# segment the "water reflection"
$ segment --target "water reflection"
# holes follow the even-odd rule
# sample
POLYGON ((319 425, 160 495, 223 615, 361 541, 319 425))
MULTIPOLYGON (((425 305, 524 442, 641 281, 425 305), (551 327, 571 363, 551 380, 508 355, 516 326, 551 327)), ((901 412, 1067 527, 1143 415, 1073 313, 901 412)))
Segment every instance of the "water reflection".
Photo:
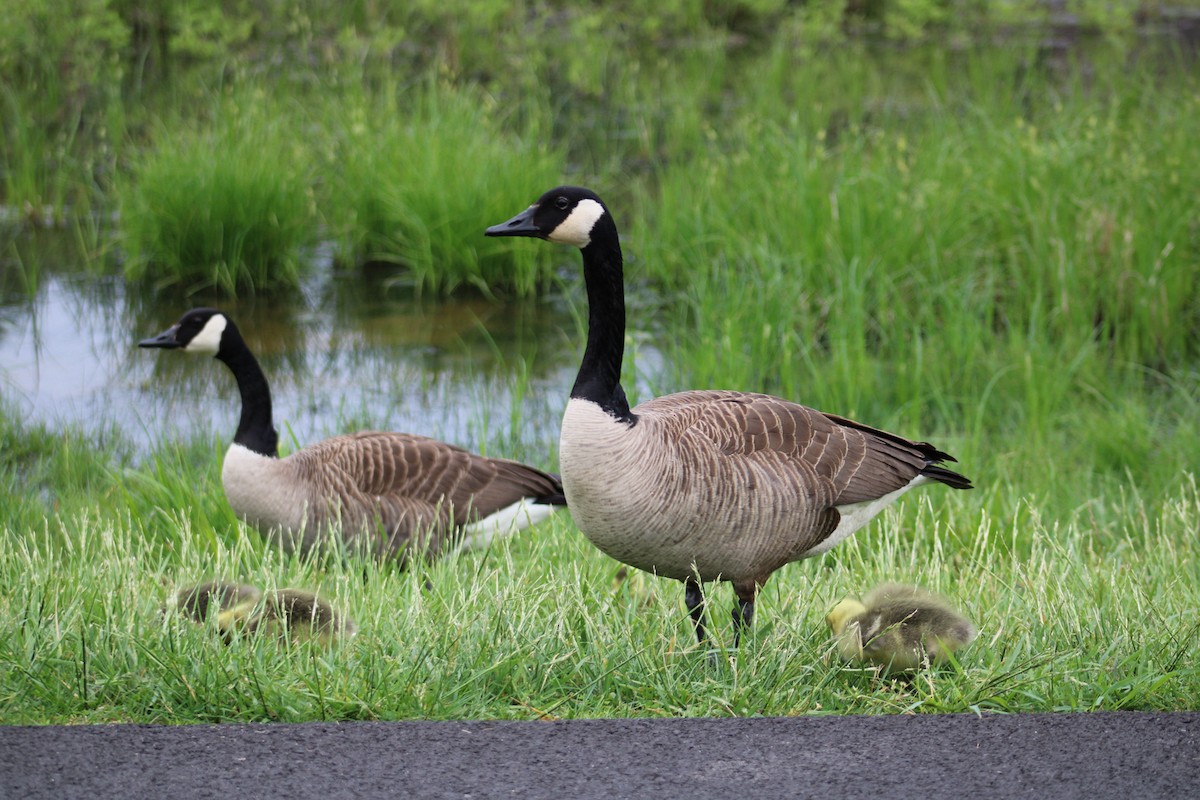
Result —
MULTIPOLYGON (((71 274, 69 256, 53 250, 37 266, 37 286, 32 295, 8 291, 0 304, 0 370, 4 397, 29 418, 98 429, 114 423, 141 449, 162 440, 201 434, 231 438, 237 423, 239 397, 232 377, 224 366, 207 357, 138 349, 137 340, 160 333, 190 307, 213 304, 230 314, 269 377, 283 444, 308 443, 345 430, 372 428, 418 432, 470 447, 517 448, 550 454, 556 445, 559 419, 576 367, 582 338, 569 302, 561 297, 509 304, 480 298, 418 299, 356 274, 336 275, 326 265, 293 296, 220 301, 208 296, 164 301, 126 286, 120 279, 71 274)), ((26 243, 21 266, 29 267, 40 252, 26 243)), ((584 302, 576 286, 563 295, 584 302)), ((5 258, 4 270, 14 268, 13 259, 5 258)))

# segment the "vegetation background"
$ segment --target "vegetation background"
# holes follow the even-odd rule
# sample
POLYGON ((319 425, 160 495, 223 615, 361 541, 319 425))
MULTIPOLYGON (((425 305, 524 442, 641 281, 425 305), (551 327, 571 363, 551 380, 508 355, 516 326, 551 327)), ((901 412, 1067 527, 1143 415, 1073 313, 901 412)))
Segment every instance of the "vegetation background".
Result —
MULTIPOLYGON (((677 586, 623 570, 591 548, 564 514, 529 535, 421 569, 279 554, 238 523, 225 505, 218 477, 224 437, 160 442, 145 452, 101 418, 87 427, 28 419, 5 399, 0 436, 0 721, 11 723, 1013 711, 1199 707, 1200 311, 1199 7, 1191 3, 923 0, 816 3, 777 0, 566 3, 481 0, 321 3, 0 0, 1 281, 6 309, 36 303, 45 275, 27 242, 47 226, 79 245, 78 273, 128 293, 128 328, 148 336, 146 317, 174 316, 187 305, 258 297, 284 313, 323 252, 355 283, 382 280, 379 291, 506 301, 561 295, 577 322, 543 349, 581 347, 583 304, 575 253, 479 236, 559 182, 588 184, 607 197, 625 236, 632 315, 627 383, 637 395, 711 386, 766 391, 927 440, 955 454, 978 489, 913 496, 828 556, 784 569, 765 589, 756 636, 713 666, 694 645, 677 586), (832 661, 823 616, 839 598, 883 580, 915 581, 950 595, 983 632, 957 664, 902 681, 832 661), (334 650, 249 639, 230 644, 158 610, 176 585, 213 577, 316 588, 350 610, 363 632, 334 650)), ((519 408, 468 397, 481 437, 461 444, 554 467, 555 438, 523 434, 519 408)), ((540 387, 515 373, 513 394, 544 391, 547 414, 558 415, 568 386, 540 387)))

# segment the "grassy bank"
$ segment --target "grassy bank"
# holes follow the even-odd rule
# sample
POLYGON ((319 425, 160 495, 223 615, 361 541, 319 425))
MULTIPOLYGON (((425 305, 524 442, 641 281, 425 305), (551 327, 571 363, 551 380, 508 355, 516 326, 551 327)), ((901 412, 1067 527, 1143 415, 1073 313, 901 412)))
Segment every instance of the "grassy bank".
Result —
MULTIPOLYGON (((991 461, 973 456, 968 471, 982 488, 971 493, 927 492, 906 500, 868 529, 822 558, 790 566, 773 577, 762 595, 757 629, 741 650, 713 665, 695 645, 678 584, 632 571, 627 575, 583 539, 565 514, 487 552, 455 557, 407 573, 372 563, 284 557, 235 522, 220 496, 218 443, 164 444, 139 461, 113 440, 98 450, 92 436, 51 434, 10 421, 6 441, 19 455, 2 470, 3 548, 0 552, 0 687, 5 723, 443 718, 529 719, 604 716, 1158 709, 1195 709, 1200 690, 1194 586, 1200 577, 1195 532, 1200 522, 1200 492, 1187 474, 1146 492, 1133 481, 1102 495, 1088 495, 1089 482, 1051 462, 1028 464, 1027 475, 1057 476, 1052 497, 1038 497, 1023 480, 994 481, 991 461), (975 621, 982 633, 953 666, 908 680, 886 679, 832 662, 823 616, 837 600, 883 580, 910 580, 946 593, 975 621), (263 587, 317 587, 359 622, 359 636, 331 651, 250 639, 223 645, 214 632, 160 612, 160 605, 182 584, 218 577, 248 581, 263 587), (1053 513, 1070 496, 1074 512, 1053 513)), ((729 642, 727 586, 709 592, 721 641, 729 642)))

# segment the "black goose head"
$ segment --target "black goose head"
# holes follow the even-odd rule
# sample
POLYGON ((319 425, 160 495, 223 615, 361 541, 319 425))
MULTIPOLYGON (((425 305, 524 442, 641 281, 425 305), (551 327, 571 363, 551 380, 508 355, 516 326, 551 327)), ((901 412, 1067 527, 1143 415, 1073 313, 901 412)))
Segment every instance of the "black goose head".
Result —
POLYGON ((272 406, 268 382, 258 363, 242 338, 234 322, 215 308, 196 308, 185 313, 176 324, 157 336, 139 341, 138 346, 144 348, 171 349, 214 356, 228 367, 236 379, 242 401, 242 411, 234 442, 258 454, 273 458, 277 456, 278 436, 272 421, 272 406))
POLYGON ((139 341, 138 346, 144 348, 179 349, 186 352, 207 354, 215 356, 219 354, 226 335, 226 331, 237 331, 230 319, 216 309, 208 308, 196 308, 185 313, 178 322, 157 336, 139 341))
POLYGON ((633 426, 638 418, 633 414, 619 381, 623 357, 625 323, 623 261, 616 225, 610 212, 595 192, 582 187, 560 186, 545 193, 529 208, 507 221, 486 229, 487 236, 520 236, 540 238, 555 243, 573 245, 581 250, 589 303, 588 340, 571 396, 596 403, 616 420, 633 426))
POLYGON ((595 193, 585 188, 572 186, 560 186, 545 193, 530 207, 508 221, 486 228, 486 236, 517 236, 534 237, 557 243, 572 245, 583 249, 589 246, 600 231, 616 231, 609 210, 595 193))

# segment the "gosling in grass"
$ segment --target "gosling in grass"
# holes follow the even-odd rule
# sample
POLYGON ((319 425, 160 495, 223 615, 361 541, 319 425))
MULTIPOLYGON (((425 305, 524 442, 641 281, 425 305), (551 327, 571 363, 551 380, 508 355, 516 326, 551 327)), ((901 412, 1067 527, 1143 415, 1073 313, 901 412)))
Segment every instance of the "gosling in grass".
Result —
POLYGON ((295 642, 312 640, 326 647, 338 640, 351 638, 357 631, 354 621, 314 593, 297 589, 281 589, 267 594, 261 602, 238 604, 218 614, 218 626, 224 638, 229 641, 237 632, 244 636, 266 635, 295 642))
POLYGON ((218 613, 227 613, 230 608, 246 606, 252 608, 262 596, 261 591, 255 586, 222 581, 212 581, 182 588, 178 591, 169 607, 173 608, 194 622, 201 623, 207 621, 210 610, 216 609, 218 613))
POLYGON ((940 596, 917 587, 887 582, 870 591, 862 600, 847 598, 838 603, 826 617, 839 655, 846 661, 862 661, 882 666, 893 672, 912 671, 923 665, 941 663, 951 653, 972 641, 976 634, 975 627, 940 596))

